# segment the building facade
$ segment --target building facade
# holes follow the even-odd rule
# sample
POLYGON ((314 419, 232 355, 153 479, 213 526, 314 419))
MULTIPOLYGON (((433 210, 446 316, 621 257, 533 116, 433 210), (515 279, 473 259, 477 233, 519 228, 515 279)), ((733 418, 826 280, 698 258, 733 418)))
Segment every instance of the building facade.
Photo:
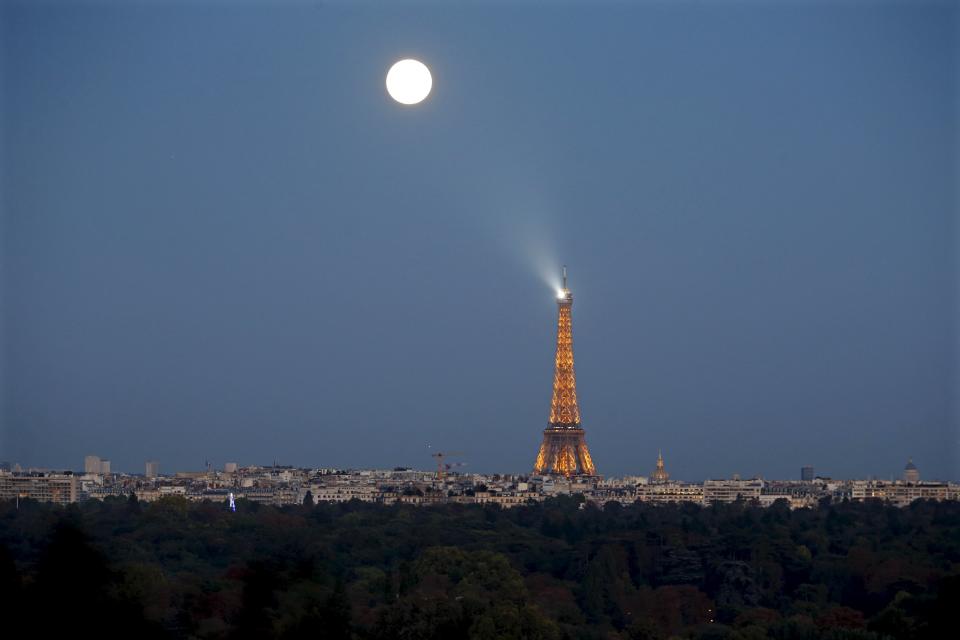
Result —
POLYGON ((756 478, 744 480, 734 477, 733 479, 705 480, 703 484, 704 503, 708 504, 732 502, 739 500, 759 500, 764 483, 762 479, 756 478))
POLYGON ((17 474, 6 472, 0 472, 0 500, 32 499, 44 502, 51 502, 59 504, 68 504, 77 502, 79 498, 77 477, 72 474, 36 473, 17 474))
POLYGON ((87 474, 101 474, 101 459, 95 455, 89 455, 84 457, 84 472, 87 474))

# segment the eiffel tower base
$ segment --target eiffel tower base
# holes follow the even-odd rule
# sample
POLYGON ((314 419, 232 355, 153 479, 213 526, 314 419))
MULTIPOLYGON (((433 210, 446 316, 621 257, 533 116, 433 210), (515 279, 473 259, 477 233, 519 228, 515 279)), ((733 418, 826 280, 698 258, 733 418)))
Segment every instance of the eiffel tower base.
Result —
POLYGON ((535 474, 554 474, 566 476, 595 476, 596 472, 586 444, 584 430, 578 427, 550 427, 544 430, 544 437, 537 458, 534 470, 535 474))

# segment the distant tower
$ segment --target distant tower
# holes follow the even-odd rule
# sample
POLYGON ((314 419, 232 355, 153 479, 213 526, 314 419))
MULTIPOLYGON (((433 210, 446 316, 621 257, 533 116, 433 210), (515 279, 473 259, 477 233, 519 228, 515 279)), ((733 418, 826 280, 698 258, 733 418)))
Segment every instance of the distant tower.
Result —
POLYGON ((101 474, 101 459, 95 455, 89 455, 84 458, 84 472, 87 474, 101 474))
POLYGON ((802 466, 801 469, 801 481, 808 482, 812 482, 814 479, 814 466, 802 466))
POLYGON ((669 473, 666 472, 664 462, 662 456, 662 451, 658 451, 658 457, 655 470, 652 474, 650 480, 655 483, 666 483, 669 479, 669 473))
POLYGON ((145 478, 155 478, 159 476, 159 462, 155 461, 147 461, 145 464, 145 478))
POLYGON ((558 294, 558 326, 553 391, 549 424, 544 431, 544 437, 535 462, 534 474, 557 474, 565 476, 592 476, 597 474, 585 441, 585 433, 580 424, 580 414, 577 400, 572 341, 572 294, 567 286, 566 267, 563 267, 563 288, 558 294))
POLYGON ((917 468, 910 458, 904 469, 903 476, 903 481, 910 483, 918 483, 920 479, 919 472, 917 468))

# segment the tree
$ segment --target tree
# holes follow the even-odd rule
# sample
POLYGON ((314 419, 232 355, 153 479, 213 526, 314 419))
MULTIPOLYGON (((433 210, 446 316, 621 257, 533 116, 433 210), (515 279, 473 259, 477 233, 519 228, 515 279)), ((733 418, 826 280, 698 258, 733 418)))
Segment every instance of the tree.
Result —
POLYGON ((21 586, 21 578, 16 566, 13 556, 5 545, 0 544, 0 602, 4 602, 9 611, 18 611, 20 606, 21 586))
POLYGON ((190 502, 179 496, 136 505, 127 496, 63 506, 34 501, 0 501, 0 599, 13 613, 11 624, 28 619, 36 637, 59 637, 82 624, 116 637, 279 638, 481 639, 486 638, 660 640, 664 637, 799 640, 915 640, 952 636, 954 611, 960 598, 960 502, 917 503, 903 510, 879 503, 841 502, 817 509, 765 510, 749 505, 634 505, 597 510, 570 496, 505 510, 457 503, 424 508, 401 504, 386 506, 359 502, 278 507, 242 500, 236 514, 213 502, 190 502))
POLYGON ((272 562, 258 561, 250 562, 242 578, 243 584, 241 607, 236 618, 233 637, 239 640, 263 638, 272 636, 272 615, 276 602, 275 591, 278 586, 278 569, 272 562))

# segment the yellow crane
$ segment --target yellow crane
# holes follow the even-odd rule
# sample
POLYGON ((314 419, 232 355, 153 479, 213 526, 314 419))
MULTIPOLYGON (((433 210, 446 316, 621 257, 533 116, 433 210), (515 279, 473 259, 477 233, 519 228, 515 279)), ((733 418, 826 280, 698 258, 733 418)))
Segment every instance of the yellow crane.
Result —
POLYGON ((445 459, 464 455, 464 452, 437 452, 431 453, 431 456, 437 460, 437 467, 436 478, 438 482, 442 482, 445 476, 445 472, 451 468, 451 464, 443 462, 445 459))

